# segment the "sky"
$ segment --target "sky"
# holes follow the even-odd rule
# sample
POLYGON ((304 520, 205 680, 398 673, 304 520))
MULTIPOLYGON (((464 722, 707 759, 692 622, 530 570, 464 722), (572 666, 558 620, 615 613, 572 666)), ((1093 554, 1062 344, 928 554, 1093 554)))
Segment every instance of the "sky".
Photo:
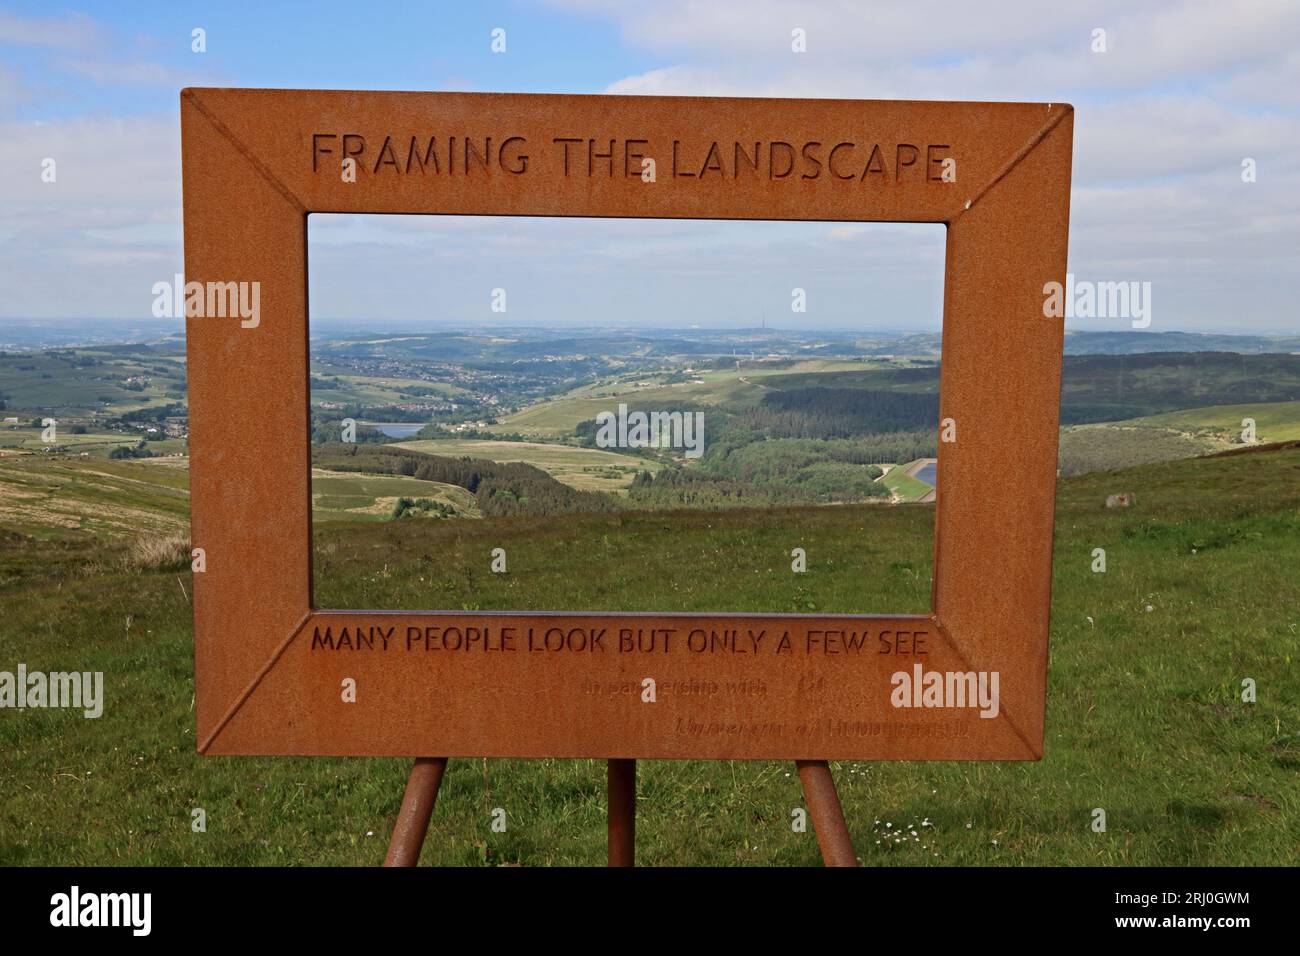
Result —
MULTIPOLYGON (((1057 3, 919 4, 913 1, 808 3, 569 0, 529 3, 62 3, 0 3, 0 319, 148 319, 154 285, 182 269, 178 94, 184 86, 214 86, 1070 102, 1076 108, 1069 268, 1078 280, 1150 282, 1151 330, 1300 333, 1295 304, 1300 284, 1300 2, 1243 0, 1057 3), (492 29, 506 30, 506 53, 491 52, 492 29), (807 52, 790 50, 794 28, 805 30, 807 52), (193 29, 206 32, 206 52, 191 51, 193 29), (56 182, 40 178, 46 158, 56 159, 56 182), (1242 182, 1245 159, 1254 160, 1255 182, 1242 182), (1106 52, 1094 52, 1098 29, 1105 30, 1106 52)), ((941 308, 944 227, 877 224, 512 220, 312 216, 309 232, 313 317, 401 322, 501 322, 485 310, 488 284, 510 290, 509 322, 598 324, 607 311, 644 324, 826 326, 861 324, 883 329, 937 331, 941 308), (458 256, 445 237, 474 233, 476 256, 458 256), (807 288, 808 313, 791 316, 791 289, 807 288)), ((1069 321, 1071 329, 1125 330, 1125 318, 1069 321)))

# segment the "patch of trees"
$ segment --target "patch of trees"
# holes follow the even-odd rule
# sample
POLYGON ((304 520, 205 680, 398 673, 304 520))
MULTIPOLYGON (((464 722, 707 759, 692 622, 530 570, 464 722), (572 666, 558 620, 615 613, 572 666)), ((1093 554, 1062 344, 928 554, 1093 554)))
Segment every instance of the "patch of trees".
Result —
POLYGON ((321 416, 330 420, 341 420, 345 418, 359 419, 364 417, 379 422, 387 422, 404 423, 409 422, 416 413, 393 406, 373 406, 353 403, 330 409, 329 417, 321 416))
POLYGON ((145 442, 141 441, 138 445, 134 446, 121 445, 112 449, 109 454, 109 458, 114 460, 125 459, 147 458, 155 457, 154 453, 146 447, 145 442))
POLYGON ((386 446, 333 443, 314 449, 313 460, 318 466, 337 470, 399 475, 460 486, 474 494, 480 512, 485 516, 548 515, 582 512, 606 512, 618 509, 619 503, 612 497, 598 493, 579 491, 559 482, 542 470, 523 463, 500 463, 467 457, 457 458, 438 456, 386 446))
POLYGON ((842 438, 937 427, 939 412, 938 394, 844 388, 802 387, 786 390, 768 392, 757 406, 736 416, 738 425, 754 429, 767 437, 817 438, 842 438))
MULTIPOLYGON (((313 445, 322 445, 332 442, 340 442, 342 437, 343 418, 314 418, 312 422, 312 432, 311 441, 313 445)), ((383 444, 394 440, 373 426, 364 424, 357 424, 355 430, 355 442, 361 444, 383 444)))
POLYGON ((742 424, 751 424, 775 436, 815 438, 843 438, 866 434, 901 431, 935 425, 938 419, 938 395, 878 390, 806 387, 767 393, 754 413, 741 417, 742 424))
POLYGON ((874 483, 862 469, 851 484, 845 476, 820 473, 823 468, 851 467, 822 463, 803 474, 803 480, 780 483, 753 483, 733 480, 701 472, 692 468, 682 469, 665 468, 653 476, 646 472, 639 473, 629 489, 628 500, 636 508, 650 510, 685 508, 720 509, 739 507, 760 508, 863 499, 888 495, 887 489, 874 483))
POLYGON ((419 440, 463 439, 505 441, 521 442, 531 440, 518 432, 506 433, 499 433, 472 428, 460 430, 453 430, 437 423, 424 426, 413 437, 419 440))
POLYGON ((430 516, 436 518, 447 518, 455 516, 456 510, 453 506, 424 497, 415 499, 400 497, 395 504, 392 515, 393 520, 405 518, 430 516))
POLYGON ((1285 354, 1245 354, 1218 352, 1162 352, 1119 355, 1067 355, 1063 363, 1062 424, 1113 421, 1193 407, 1300 400, 1300 356, 1285 354))
MULTIPOLYGON (((848 440, 775 439, 748 441, 737 442, 725 440, 713 444, 698 465, 700 472, 722 480, 787 489, 819 501, 843 501, 887 496, 887 490, 876 482, 883 470, 871 462, 910 460, 894 457, 881 457, 878 448, 848 440)), ((906 452, 925 442, 923 437, 920 442, 907 443, 906 452)))

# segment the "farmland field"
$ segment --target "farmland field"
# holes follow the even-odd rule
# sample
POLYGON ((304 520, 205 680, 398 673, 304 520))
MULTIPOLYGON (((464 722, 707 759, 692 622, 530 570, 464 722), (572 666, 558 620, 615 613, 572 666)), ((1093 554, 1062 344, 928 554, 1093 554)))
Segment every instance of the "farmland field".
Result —
POLYGON ((737 368, 693 372, 683 381, 665 385, 655 376, 634 376, 627 380, 582 386, 563 395, 505 417, 492 430, 548 437, 570 434, 579 422, 592 419, 602 411, 615 411, 620 401, 634 407, 655 408, 692 402, 707 406, 760 400, 765 390, 764 377, 849 371, 889 363, 879 362, 871 363, 823 360, 810 360, 792 364, 770 365, 742 361, 737 368))
POLYGON ((313 468, 312 476, 313 517, 315 521, 326 521, 338 519, 376 521, 391 518, 397 502, 403 498, 433 500, 452 507, 456 517, 471 518, 480 516, 473 494, 457 486, 407 477, 345 473, 313 468))
POLYGON ((500 462, 524 462, 536 466, 564 484, 580 490, 613 492, 625 490, 639 471, 654 473, 661 467, 659 461, 607 450, 548 443, 481 440, 440 439, 432 441, 411 441, 394 443, 394 447, 410 449, 436 455, 457 457, 466 456, 500 462))

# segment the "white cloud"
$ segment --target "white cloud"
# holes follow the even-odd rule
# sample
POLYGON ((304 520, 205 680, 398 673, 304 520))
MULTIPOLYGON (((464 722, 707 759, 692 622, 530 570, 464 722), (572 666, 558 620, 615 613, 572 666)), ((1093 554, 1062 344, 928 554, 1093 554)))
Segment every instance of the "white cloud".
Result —
POLYGON ((174 118, 120 119, 85 118, 45 122, 0 122, 0 199, 5 230, 11 237, 0 260, 0 284, 6 291, 3 314, 27 317, 149 317, 151 283, 169 277, 182 267, 179 151, 179 126, 174 118), (48 184, 41 179, 43 159, 55 159, 56 181, 48 184))
POLYGON ((1086 9, 1029 2, 945 5, 937 16, 904 0, 870 4, 696 3, 676 0, 666 5, 570 0, 561 6, 615 21, 626 41, 671 60, 671 64, 608 84, 612 93, 1072 102, 1076 108, 1070 267, 1081 275, 1149 280, 1163 291, 1165 328, 1226 327, 1297 329, 1294 251, 1300 244, 1300 128, 1295 119, 1300 89, 1300 4, 1241 0, 1226 2, 1096 3, 1086 9), (791 53, 788 38, 793 25, 807 30, 807 53, 791 53), (1241 183, 1241 161, 1248 156, 1258 162, 1258 182, 1241 183), (1106 29, 1107 53, 1091 52, 1092 29, 1106 29))
POLYGON ((0 10, 0 44, 70 50, 87 49, 104 42, 105 32, 89 17, 83 14, 73 14, 56 18, 25 18, 0 10))

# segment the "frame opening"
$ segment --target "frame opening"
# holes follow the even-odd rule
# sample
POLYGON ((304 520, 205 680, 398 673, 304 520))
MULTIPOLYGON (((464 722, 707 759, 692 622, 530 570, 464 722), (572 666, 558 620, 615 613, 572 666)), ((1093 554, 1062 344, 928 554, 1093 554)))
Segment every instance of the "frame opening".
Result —
POLYGON ((570 612, 929 613, 931 606, 945 230, 927 224, 616 219, 312 215, 308 219, 314 602, 317 607, 570 612))

